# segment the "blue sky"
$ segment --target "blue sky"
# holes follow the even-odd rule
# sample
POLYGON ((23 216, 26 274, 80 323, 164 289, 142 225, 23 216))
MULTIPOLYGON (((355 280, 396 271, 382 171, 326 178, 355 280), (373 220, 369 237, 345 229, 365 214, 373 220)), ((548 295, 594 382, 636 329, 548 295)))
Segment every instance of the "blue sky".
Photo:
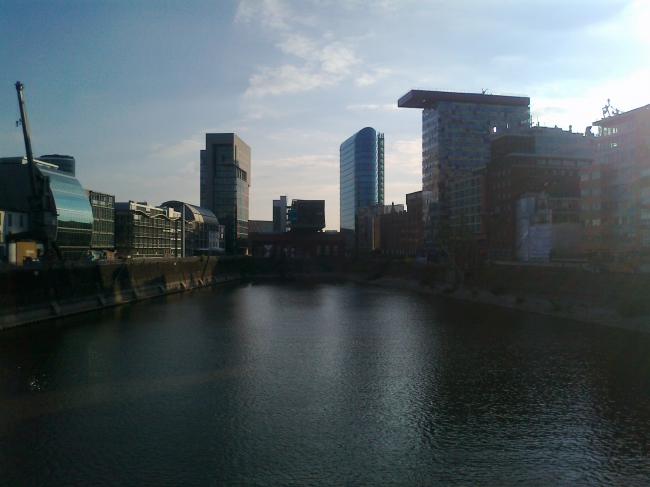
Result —
POLYGON ((206 132, 235 132, 252 147, 251 219, 271 219, 272 198, 326 199, 327 228, 338 228, 338 155, 340 142, 367 125, 386 134, 386 202, 403 203, 405 193, 421 189, 421 111, 396 108, 397 99, 412 88, 524 94, 530 96, 533 121, 581 131, 600 117, 608 97, 616 108, 627 110, 650 103, 650 7, 646 1, 506 1, 476 2, 324 0, 243 0, 239 2, 0 1, 0 157, 24 154, 14 82, 23 81, 34 154, 58 153, 76 156, 78 177, 85 187, 114 194, 118 200, 145 200, 156 205, 170 198, 199 203, 198 157, 206 132))

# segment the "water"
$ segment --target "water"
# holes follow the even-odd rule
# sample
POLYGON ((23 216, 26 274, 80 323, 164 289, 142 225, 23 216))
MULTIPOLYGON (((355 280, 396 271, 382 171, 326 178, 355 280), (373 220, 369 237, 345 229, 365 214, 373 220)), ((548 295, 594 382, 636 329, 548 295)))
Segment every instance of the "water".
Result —
POLYGON ((650 337, 627 331, 590 326, 507 310, 436 299, 414 293, 350 284, 267 284, 208 289, 0 333, 0 485, 478 485, 650 485, 650 337))

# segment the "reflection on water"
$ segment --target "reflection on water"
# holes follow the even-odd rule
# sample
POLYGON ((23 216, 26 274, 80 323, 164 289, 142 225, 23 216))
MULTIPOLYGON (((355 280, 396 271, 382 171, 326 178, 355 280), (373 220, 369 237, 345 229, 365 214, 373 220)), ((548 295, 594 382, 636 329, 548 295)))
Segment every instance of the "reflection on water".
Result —
POLYGON ((0 485, 224 485, 649 485, 650 477, 650 337, 630 332, 572 323, 533 315, 353 284, 295 284, 215 288, 66 319, 56 323, 21 328, 0 334, 0 485))

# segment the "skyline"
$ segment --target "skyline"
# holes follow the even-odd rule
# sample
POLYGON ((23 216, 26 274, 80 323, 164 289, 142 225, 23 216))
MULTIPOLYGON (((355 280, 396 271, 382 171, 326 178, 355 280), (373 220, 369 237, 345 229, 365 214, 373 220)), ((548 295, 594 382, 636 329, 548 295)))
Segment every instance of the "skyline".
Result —
POLYGON ((530 96, 532 121, 581 132, 602 116, 601 110, 610 98, 613 106, 625 111, 650 103, 648 52, 650 37, 643 25, 650 20, 650 8, 643 2, 516 3, 494 2, 487 6, 422 2, 295 2, 247 0, 228 4, 160 2, 155 3, 0 2, 0 139, 1 157, 24 155, 14 83, 25 83, 25 98, 35 157, 49 152, 75 156, 78 178, 87 189, 115 194, 117 201, 134 200, 157 204, 174 199, 199 204, 199 155, 208 132, 234 132, 250 145, 255 176, 251 189, 250 219, 272 220, 272 200, 280 197, 326 199, 327 229, 338 229, 339 201, 339 145, 366 125, 386 134, 386 204, 403 202, 406 193, 421 190, 421 111, 397 108, 397 100, 412 88, 498 93, 519 93, 530 96))

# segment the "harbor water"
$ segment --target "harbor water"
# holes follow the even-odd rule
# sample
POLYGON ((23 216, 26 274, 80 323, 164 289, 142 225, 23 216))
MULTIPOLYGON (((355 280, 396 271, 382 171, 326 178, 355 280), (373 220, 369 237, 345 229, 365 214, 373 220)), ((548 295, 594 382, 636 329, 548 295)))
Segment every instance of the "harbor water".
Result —
POLYGON ((583 486, 650 485, 650 336, 629 331, 554 319, 549 317, 360 284, 339 282, 250 284, 215 287, 0 332, 0 486, 140 485, 414 485, 487 486, 496 485, 583 486))

